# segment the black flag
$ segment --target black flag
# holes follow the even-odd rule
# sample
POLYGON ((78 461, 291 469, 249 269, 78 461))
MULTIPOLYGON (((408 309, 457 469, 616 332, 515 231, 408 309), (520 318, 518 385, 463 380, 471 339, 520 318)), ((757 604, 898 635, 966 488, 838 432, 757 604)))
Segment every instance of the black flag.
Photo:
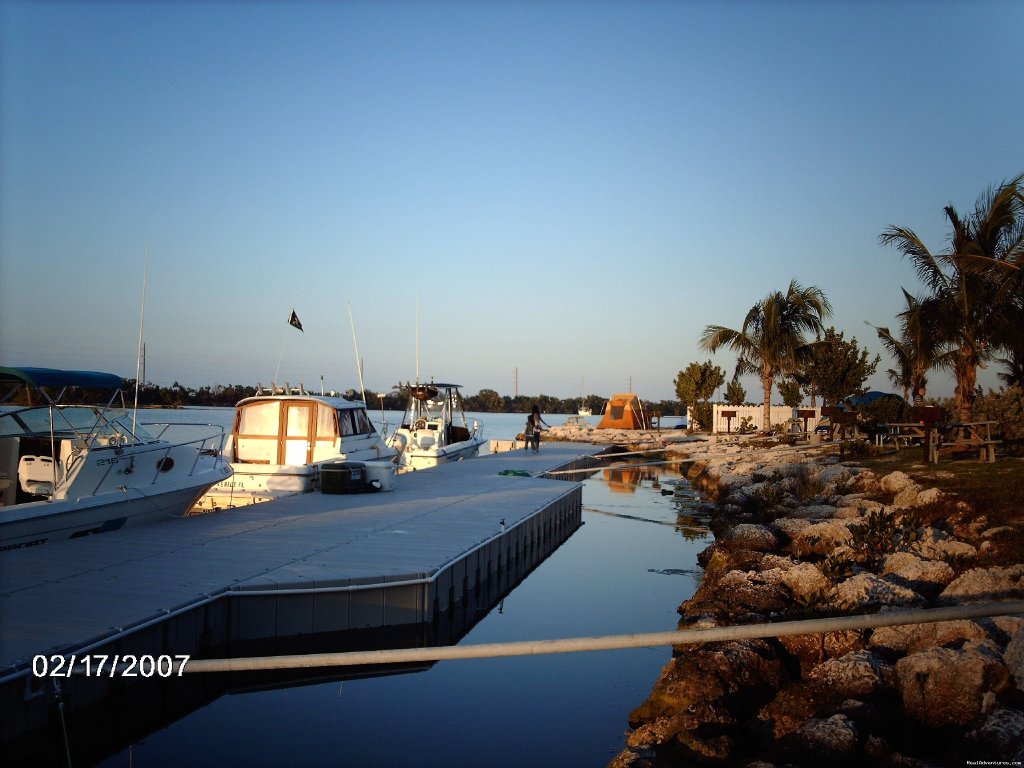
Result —
POLYGON ((303 331, 302 325, 296 313, 293 308, 293 310, 289 319, 289 324, 294 327, 301 331, 303 331))

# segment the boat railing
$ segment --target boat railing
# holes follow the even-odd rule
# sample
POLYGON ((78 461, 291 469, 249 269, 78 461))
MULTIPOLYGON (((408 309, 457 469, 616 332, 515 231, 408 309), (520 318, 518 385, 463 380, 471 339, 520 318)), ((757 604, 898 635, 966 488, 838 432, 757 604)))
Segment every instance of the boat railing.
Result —
MULTIPOLYGON (((155 442, 136 442, 128 446, 110 446, 119 455, 125 455, 133 464, 133 471, 137 471, 134 465, 140 456, 148 454, 159 455, 153 466, 153 474, 149 477, 143 477, 141 485, 154 485, 162 474, 170 471, 173 467, 173 462, 169 467, 167 461, 173 459, 170 455, 175 449, 194 446, 195 450, 186 477, 194 476, 202 456, 214 456, 218 462, 223 461, 221 450, 225 436, 225 428, 221 425, 196 423, 155 423, 143 425, 149 428, 160 428, 154 436, 155 442), (170 427, 206 427, 212 432, 192 439, 172 440, 164 440, 163 436, 170 427)), ((96 495, 118 463, 111 462, 91 492, 96 495)))

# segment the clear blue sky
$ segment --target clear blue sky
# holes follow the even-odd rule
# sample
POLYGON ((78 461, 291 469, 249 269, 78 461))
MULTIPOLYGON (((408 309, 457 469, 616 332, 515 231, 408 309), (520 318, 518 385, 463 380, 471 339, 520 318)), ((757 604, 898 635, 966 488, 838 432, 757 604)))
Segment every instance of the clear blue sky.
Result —
MULTIPOLYGON (((890 223, 914 228, 935 250, 946 246, 945 204, 969 211, 984 190, 1024 170, 1024 70, 1019 59, 1024 2, 551 2, 289 2, 233 3, 6 2, 0 12, 0 362, 134 373, 145 257, 150 254, 145 309, 148 379, 160 384, 270 383, 281 358, 280 381, 346 389, 358 382, 347 307, 351 304, 368 387, 381 391, 415 375, 418 298, 421 375, 512 395, 517 368, 520 393, 570 397, 586 391, 607 395, 631 387, 647 399, 673 398, 676 372, 702 359, 696 341, 707 323, 738 327, 750 306, 794 277, 827 291, 837 328, 878 350, 872 324, 891 325, 902 303, 901 286, 922 292, 909 264, 877 238, 890 223), (285 325, 293 306, 306 329, 303 334, 285 325)), ((951 394, 950 376, 933 373, 931 394, 951 394)), ((723 351, 713 359, 731 374, 736 358, 723 351)), ((745 379, 750 399, 760 399, 755 382, 745 379)), ((880 372, 871 384, 890 388, 880 372)))

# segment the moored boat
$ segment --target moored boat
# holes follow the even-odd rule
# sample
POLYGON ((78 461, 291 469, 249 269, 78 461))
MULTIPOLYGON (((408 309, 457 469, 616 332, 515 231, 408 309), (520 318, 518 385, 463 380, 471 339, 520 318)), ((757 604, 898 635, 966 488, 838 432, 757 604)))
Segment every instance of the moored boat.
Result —
POLYGON ((399 472, 427 469, 443 464, 477 456, 484 441, 482 425, 475 419, 471 427, 466 417, 457 384, 439 383, 421 384, 403 386, 408 395, 408 404, 401 424, 388 441, 398 454, 397 464, 399 472))
POLYGON ((219 455, 225 429, 212 424, 139 424, 134 414, 123 406, 123 378, 107 373, 39 368, 0 368, 0 511, 0 552, 183 516, 211 485, 230 476, 231 470, 219 455), (107 399, 93 405, 71 404, 71 393, 82 390, 103 392, 107 399), (19 398, 36 405, 7 405, 19 398))
POLYGON ((235 507, 318 490, 321 471, 326 465, 355 462, 366 463, 368 489, 388 489, 393 478, 395 450, 388 445, 369 419, 365 403, 338 397, 274 388, 237 402, 232 430, 222 451, 233 471, 232 476, 212 487, 196 505, 196 511, 235 507))

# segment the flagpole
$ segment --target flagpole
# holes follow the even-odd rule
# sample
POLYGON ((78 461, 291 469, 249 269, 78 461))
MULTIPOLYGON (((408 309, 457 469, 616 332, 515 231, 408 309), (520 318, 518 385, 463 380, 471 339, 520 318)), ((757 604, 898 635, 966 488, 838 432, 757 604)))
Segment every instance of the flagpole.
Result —
POLYGON ((272 381, 272 391, 276 387, 276 383, 279 373, 283 356, 285 350, 288 332, 287 329, 285 331, 276 371, 274 377, 272 381))

